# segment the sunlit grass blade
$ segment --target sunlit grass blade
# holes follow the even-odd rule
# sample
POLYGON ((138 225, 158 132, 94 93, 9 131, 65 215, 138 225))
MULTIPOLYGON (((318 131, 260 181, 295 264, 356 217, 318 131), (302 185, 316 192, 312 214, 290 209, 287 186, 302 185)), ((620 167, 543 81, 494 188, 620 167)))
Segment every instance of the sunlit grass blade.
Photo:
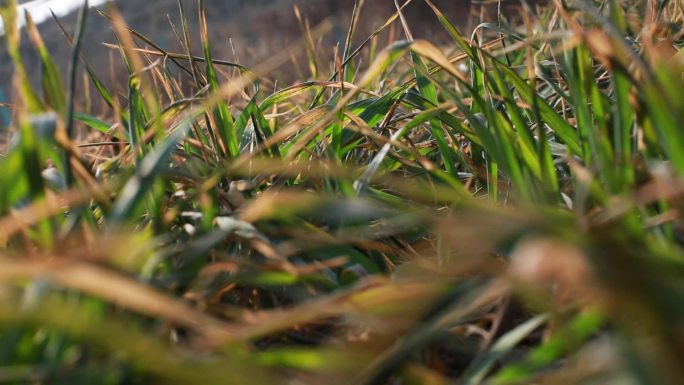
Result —
POLYGON ((64 84, 58 67, 48 50, 38 29, 29 13, 25 13, 28 34, 34 46, 37 50, 40 57, 42 70, 42 76, 41 80, 45 101, 48 106, 63 116, 66 114, 66 100, 64 84))
POLYGON ((500 69, 514 85, 516 90, 520 95, 524 101, 530 104, 536 104, 538 106, 540 115, 543 120, 568 147, 573 154, 579 155, 583 154, 576 130, 550 107, 548 103, 532 90, 528 84, 518 75, 510 69, 500 67, 500 69))
MULTIPOLYGON (((216 133, 215 133, 217 141, 215 145, 217 149, 224 153, 224 156, 235 157, 239 156, 239 147, 238 134, 235 129, 233 117, 225 101, 219 101, 214 110, 213 115, 216 133)), ((212 58, 208 29, 204 7, 204 0, 198 0, 200 12, 199 16, 200 20, 201 37, 206 66, 205 69, 210 91, 217 92, 219 88, 219 82, 212 58)))
POLYGON ((128 135, 131 147, 137 161, 140 161, 147 152, 147 146, 144 142, 145 127, 148 115, 141 93, 141 79, 135 75, 131 75, 128 86, 129 90, 128 97, 128 135))
MULTIPOLYGON (((457 158, 453 150, 449 145, 441 127, 441 123, 438 119, 434 119, 429 122, 431 132, 436 141, 446 172, 452 175, 456 175, 457 158)), ((417 54, 412 53, 412 56, 418 88, 421 95, 434 106, 439 104, 436 87, 433 82, 424 76, 427 71, 427 67, 417 54)))
POLYGON ((44 111, 44 106, 38 95, 32 86, 28 75, 20 49, 20 32, 17 23, 17 0, 7 0, 0 3, 0 13, 2 17, 5 35, 4 39, 10 57, 14 65, 14 71, 21 97, 27 108, 29 113, 39 113, 44 111))
MULTIPOLYGON (((84 56, 81 55, 80 59, 85 67, 88 76, 95 86, 98 92, 105 102, 109 108, 114 108, 114 102, 110 92, 107 89, 104 84, 100 79, 84 56)), ((67 31, 51 9, 51 14, 53 19, 62 33, 69 43, 73 47, 75 43, 74 39, 67 31)), ((126 120, 124 117, 124 121, 126 120)))

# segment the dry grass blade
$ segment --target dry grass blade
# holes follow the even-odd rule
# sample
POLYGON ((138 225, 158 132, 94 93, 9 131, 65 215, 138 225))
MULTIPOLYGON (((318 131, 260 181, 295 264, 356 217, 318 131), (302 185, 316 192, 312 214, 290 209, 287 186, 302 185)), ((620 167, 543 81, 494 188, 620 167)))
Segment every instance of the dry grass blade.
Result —
POLYGON ((116 306, 133 310, 152 317, 159 318, 190 328, 209 341, 220 341, 227 342, 235 339, 237 328, 213 318, 179 301, 138 282, 108 270, 96 266, 58 258, 43 257, 39 260, 31 261, 21 261, 5 256, 0 259, 1 272, 0 279, 6 283, 37 279, 45 279, 61 286, 76 290, 91 295, 102 298, 116 306))

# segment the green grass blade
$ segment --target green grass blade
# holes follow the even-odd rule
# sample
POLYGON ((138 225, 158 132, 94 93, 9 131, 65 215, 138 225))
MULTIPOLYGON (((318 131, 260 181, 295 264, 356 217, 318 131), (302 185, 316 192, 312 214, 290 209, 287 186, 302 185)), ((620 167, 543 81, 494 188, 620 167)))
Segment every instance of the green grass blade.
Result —
POLYGON ((152 187, 155 181, 168 166, 167 162, 178 143, 183 137, 189 129, 195 117, 186 117, 170 135, 167 139, 158 145, 142 159, 134 174, 123 187, 112 207, 109 215, 108 222, 112 225, 120 225, 125 223, 130 220, 136 209, 145 197, 152 187))
MULTIPOLYGON (((88 1, 86 0, 80 10, 76 29, 75 42, 72 52, 71 59, 69 65, 67 96, 66 115, 65 121, 66 127, 66 133, 69 140, 73 140, 75 135, 74 128, 74 114, 77 82, 77 69, 81 46, 83 41, 88 9, 88 1)), ((65 162, 65 177, 67 185, 71 186, 74 182, 73 172, 67 154, 67 159, 65 162)))
POLYGON ((4 38, 9 55, 14 65, 14 70, 21 97, 29 113, 39 113, 44 111, 44 106, 38 95, 31 84, 22 56, 20 48, 20 32, 17 25, 17 0, 5 0, 0 5, 0 12, 4 25, 5 36, 4 38))
POLYGON ((61 77, 59 69, 48 50, 38 29, 29 13, 27 11, 25 14, 28 34, 34 46, 37 50, 41 61, 42 73, 41 81, 46 105, 63 116, 66 116, 66 100, 64 84, 61 77))
MULTIPOLYGON (((457 175, 456 167, 457 165, 457 159, 452 148, 449 145, 443 132, 439 119, 434 119, 429 122, 430 130, 437 144, 441 158, 447 173, 453 176, 457 175)), ((418 88, 421 95, 429 102, 436 107, 439 103, 437 94, 437 90, 433 82, 423 75, 428 72, 428 68, 418 55, 412 52, 411 56, 413 61, 418 88)))
POLYGON ((502 358, 512 350, 533 332, 548 320, 548 315, 540 315, 532 318, 508 332, 499 338, 488 351, 476 358, 462 376, 459 380, 466 385, 476 385, 482 383, 487 375, 495 365, 498 360, 502 358))
MULTIPOLYGON (((222 100, 217 103, 213 113, 214 121, 217 126, 215 128, 218 134, 217 137, 221 141, 218 148, 224 148, 228 152, 223 156, 237 157, 239 154, 239 144, 238 135, 235 129, 233 117, 226 102, 222 100)), ((207 80, 210 87, 210 91, 215 92, 219 91, 219 82, 212 58, 207 24, 203 0, 199 0, 201 37, 205 59, 207 80)))
POLYGON ((535 104, 538 106, 540 115, 544 121, 568 147, 573 154, 582 155, 583 151, 579 141, 578 135, 575 129, 559 115, 554 110, 546 101, 535 92, 530 87, 522 78, 513 71, 507 68, 498 67, 512 83, 517 91, 524 101, 530 104, 535 104))

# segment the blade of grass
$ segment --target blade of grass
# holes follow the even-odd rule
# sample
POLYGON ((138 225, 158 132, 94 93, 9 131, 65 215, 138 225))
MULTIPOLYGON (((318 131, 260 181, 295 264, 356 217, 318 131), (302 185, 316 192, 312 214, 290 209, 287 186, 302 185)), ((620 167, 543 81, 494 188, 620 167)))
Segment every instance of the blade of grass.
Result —
MULTIPOLYGON (((235 129, 233 117, 225 101, 219 101, 216 105, 213 114, 217 137, 221 141, 216 143, 217 149, 223 152, 223 156, 228 156, 233 158, 239 156, 239 147, 238 134, 235 129)), ((206 61, 206 66, 205 70, 209 86, 211 92, 217 92, 220 87, 213 61, 210 47, 208 29, 204 7, 204 0, 198 0, 201 36, 204 54, 206 61)))
POLYGON ((41 79, 44 96, 47 106, 51 108, 64 117, 66 114, 66 99, 64 91, 64 86, 59 69, 48 50, 37 27, 29 13, 25 12, 26 23, 28 35, 34 46, 38 51, 40 57, 42 70, 42 75, 41 79))
POLYGON ((121 191, 113 205, 109 214, 108 222, 113 226, 122 225, 131 217, 152 186, 154 182, 160 175, 167 166, 167 162, 172 152, 177 145, 179 140, 186 134, 196 117, 190 115, 184 119, 165 141, 156 146, 140 163, 136 170, 135 174, 130 178, 121 191))
MULTIPOLYGON (((66 123, 66 134, 69 141, 74 140, 74 100, 76 96, 77 76, 78 62, 86 24, 87 21, 88 1, 86 0, 80 10, 76 29, 75 42, 72 53, 68 71, 67 99, 65 125, 66 123)), ((73 171, 70 166, 68 154, 65 163, 65 179, 68 187, 74 184, 74 180, 73 171)))
POLYGON ((20 32, 17 25, 17 0, 7 0, 0 3, 0 14, 2 17, 5 34, 5 40, 8 52, 14 65, 14 70, 21 97, 29 113, 39 113, 44 111, 44 106, 31 84, 22 56, 20 48, 20 32))

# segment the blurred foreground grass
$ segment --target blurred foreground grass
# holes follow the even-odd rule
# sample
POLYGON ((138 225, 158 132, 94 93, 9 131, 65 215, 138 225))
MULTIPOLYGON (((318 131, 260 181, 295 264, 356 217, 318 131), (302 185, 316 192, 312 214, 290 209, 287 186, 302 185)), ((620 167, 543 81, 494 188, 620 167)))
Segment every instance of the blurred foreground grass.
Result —
MULTIPOLYGON (((106 89, 78 51, 84 18, 70 40, 75 47, 69 77, 64 81, 33 23, 26 30, 42 61, 41 88, 34 89, 21 61, 14 1, 2 1, 7 46, 14 62, 18 99, 13 138, 0 157, 0 384, 523 384, 684 384, 684 261, 682 217, 684 185, 683 9, 679 1, 559 1, 538 14, 524 8, 520 24, 482 23, 471 37, 463 36, 434 5, 435 18, 453 37, 453 47, 436 47, 426 41, 415 41, 399 10, 379 31, 395 23, 407 38, 381 50, 376 35, 353 47, 355 20, 331 67, 315 61, 314 40, 327 24, 311 29, 301 16, 305 46, 309 51, 311 79, 269 92, 264 85, 268 73, 289 57, 287 52, 253 69, 212 58, 206 23, 202 22, 202 57, 195 56, 186 23, 176 27, 187 53, 166 52, 127 26, 114 11, 106 15, 116 33, 116 46, 130 73, 125 97, 106 89), (96 117, 73 106, 79 67, 89 76, 91 98, 101 98, 111 110, 96 117), (320 80, 327 67, 332 77, 320 80)), ((355 2, 355 16, 363 13, 363 1, 355 2)))

